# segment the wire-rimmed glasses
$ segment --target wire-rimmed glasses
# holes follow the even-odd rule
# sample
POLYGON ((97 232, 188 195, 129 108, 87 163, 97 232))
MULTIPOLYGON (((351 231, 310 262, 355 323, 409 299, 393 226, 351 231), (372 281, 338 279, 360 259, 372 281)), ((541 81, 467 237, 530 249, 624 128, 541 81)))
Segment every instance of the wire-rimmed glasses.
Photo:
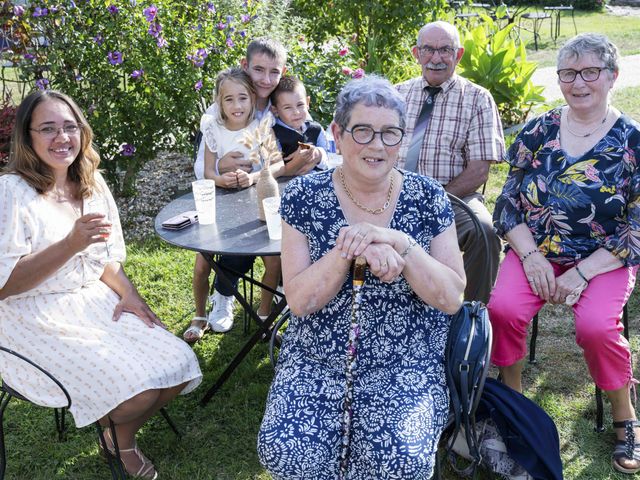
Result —
POLYGON ((82 126, 78 124, 66 124, 62 127, 54 126, 46 126, 38 129, 34 128, 30 128, 29 130, 34 131, 40 134, 44 137, 52 139, 58 136, 61 131, 68 136, 74 136, 78 134, 81 130, 82 126))
POLYGON ((440 57, 445 58, 449 58, 453 56, 456 51, 454 47, 449 46, 445 46, 437 48, 432 47, 428 45, 424 45, 420 46, 416 46, 417 49, 421 57, 431 57, 437 52, 439 53, 440 57))
POLYGON ((355 142, 362 145, 367 144, 372 142, 376 134, 379 134, 384 145, 389 146, 394 146, 400 143, 404 136, 404 130, 399 127, 388 127, 378 131, 374 130, 372 127, 365 125, 354 125, 351 130, 344 128, 345 132, 350 133, 355 142))

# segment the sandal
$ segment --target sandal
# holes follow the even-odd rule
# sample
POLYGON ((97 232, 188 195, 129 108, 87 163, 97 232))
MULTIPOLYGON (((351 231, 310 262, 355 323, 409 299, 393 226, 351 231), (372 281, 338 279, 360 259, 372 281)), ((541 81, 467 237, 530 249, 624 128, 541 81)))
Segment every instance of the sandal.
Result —
POLYGON ((625 440, 616 440, 615 447, 612 458, 612 465, 614 469, 622 473, 629 474, 634 474, 640 471, 640 443, 636 443, 634 427, 640 427, 640 422, 636 420, 624 420, 622 421, 613 422, 613 428, 624 428, 625 432, 625 440), (635 462, 637 466, 632 468, 623 466, 620 462, 621 459, 627 459, 635 462))
MULTIPOLYGON (((120 461, 125 471, 134 478, 139 478, 147 480, 155 480, 158 478, 158 474, 153 464, 139 449, 135 442, 133 448, 125 449, 120 449, 120 461), (135 472, 134 467, 130 468, 122 457, 122 453, 129 453, 132 452, 137 456, 141 463, 140 467, 135 472)), ((106 428, 103 433, 105 438, 105 442, 107 447, 107 451, 104 450, 101 444, 100 445, 103 454, 110 456, 112 460, 117 460, 114 444, 111 436, 110 429, 106 428)))
POLYGON ((201 317, 197 316, 192 318, 192 324, 188 328, 183 334, 183 338, 187 343, 192 344, 196 343, 204 336, 205 332, 209 329, 209 325, 206 317, 201 317), (201 324, 193 324, 193 322, 204 322, 201 324))

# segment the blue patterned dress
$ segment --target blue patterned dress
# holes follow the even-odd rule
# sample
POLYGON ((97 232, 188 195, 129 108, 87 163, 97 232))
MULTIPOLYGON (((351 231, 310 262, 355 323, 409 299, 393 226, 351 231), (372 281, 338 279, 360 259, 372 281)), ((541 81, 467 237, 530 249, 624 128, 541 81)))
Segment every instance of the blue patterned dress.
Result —
MULTIPOLYGON (((355 371, 352 435, 348 479, 427 479, 431 478, 437 444, 447 418, 448 394, 444 373, 443 358, 450 316, 422 302, 402 276, 391 284, 384 284, 367 271, 360 317, 361 334, 355 371)), ((345 392, 345 362, 352 307, 352 279, 350 274, 335 298, 319 311, 304 317, 292 317, 285 334, 274 380, 271 386, 258 440, 258 452, 262 463, 276 479, 338 479, 342 423, 341 418, 345 392)), ((293 179, 284 192, 281 211, 284 220, 307 237, 312 262, 316 262, 331 250, 341 227, 348 226, 336 196, 330 171, 293 179)), ((389 227, 410 234, 428 252, 432 238, 445 230, 453 221, 453 212, 442 187, 431 178, 403 171, 403 187, 389 227)))

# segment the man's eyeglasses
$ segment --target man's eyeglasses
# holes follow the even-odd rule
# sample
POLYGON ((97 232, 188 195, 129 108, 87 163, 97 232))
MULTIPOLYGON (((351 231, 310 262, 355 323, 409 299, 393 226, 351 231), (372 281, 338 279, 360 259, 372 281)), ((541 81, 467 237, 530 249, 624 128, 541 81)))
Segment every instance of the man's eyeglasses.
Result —
POLYGON ((580 75, 582 79, 586 82, 593 82, 599 79, 601 71, 606 70, 610 70, 610 68, 604 67, 589 67, 578 71, 571 69, 561 69, 557 71, 558 77, 561 82, 566 83, 571 83, 575 81, 577 75, 580 75))
POLYGON ((76 124, 68 124, 62 127, 47 126, 39 129, 30 128, 31 131, 37 132, 43 136, 47 138, 54 138, 58 136, 60 131, 69 136, 74 136, 81 130, 81 126, 76 124))
POLYGON ((380 134, 381 139, 384 145, 389 146, 394 146, 400 143, 404 136, 404 129, 397 127, 389 127, 377 132, 371 127, 364 125, 354 125, 351 130, 344 128, 344 131, 349 132, 355 142, 362 145, 371 143, 373 140, 376 134, 380 134))
POLYGON ((424 57, 429 57, 433 55, 438 52, 442 58, 449 58, 453 56, 456 51, 456 49, 450 46, 445 46, 438 48, 434 48, 428 45, 424 45, 420 46, 416 46, 417 49, 420 55, 424 57))

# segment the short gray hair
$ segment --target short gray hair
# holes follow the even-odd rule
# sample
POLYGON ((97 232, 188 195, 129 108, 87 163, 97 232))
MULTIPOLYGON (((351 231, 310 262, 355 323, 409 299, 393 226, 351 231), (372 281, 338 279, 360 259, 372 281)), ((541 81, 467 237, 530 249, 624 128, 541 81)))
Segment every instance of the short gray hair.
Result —
POLYGON ((606 68, 616 72, 619 70, 618 60, 619 56, 618 48, 604 35, 593 33, 584 33, 576 36, 566 42, 558 52, 557 61, 558 69, 566 61, 570 59, 577 59, 585 55, 592 54, 601 60, 606 68))
POLYGON ((401 128, 405 127, 405 101, 392 84, 386 79, 380 76, 374 75, 367 75, 366 77, 349 81, 343 88, 337 97, 334 118, 335 123, 344 129, 348 126, 353 108, 358 104, 363 104, 366 106, 378 106, 393 110, 398 113, 401 128))
POLYGON ((453 48, 459 48, 462 46, 459 32, 456 26, 448 22, 442 21, 435 21, 424 25, 419 31, 417 37, 417 45, 421 44, 420 43, 420 37, 428 30, 434 28, 438 28, 446 32, 449 36, 453 42, 453 48))

